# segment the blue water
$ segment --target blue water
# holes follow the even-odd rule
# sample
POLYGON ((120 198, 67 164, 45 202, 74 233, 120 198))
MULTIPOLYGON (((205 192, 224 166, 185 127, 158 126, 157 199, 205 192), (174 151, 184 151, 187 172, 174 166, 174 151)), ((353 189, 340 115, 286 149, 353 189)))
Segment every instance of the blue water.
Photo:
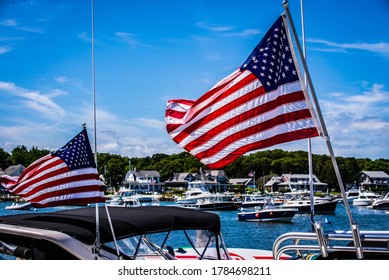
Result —
MULTIPOLYGON (((222 231, 225 242, 228 247, 253 248, 271 250, 274 242, 279 235, 289 232, 297 231, 304 232, 311 231, 310 218, 310 214, 296 214, 291 223, 259 222, 240 222, 237 218, 237 211, 214 211, 220 216, 222 225, 222 231)), ((360 230, 389 230, 389 214, 382 210, 376 210, 367 208, 363 206, 356 206, 350 205, 351 212, 354 220, 359 226, 360 230)), ((324 226, 325 231, 338 230, 350 230, 349 221, 344 204, 339 203, 334 215, 325 214, 315 215, 315 221, 323 221, 326 219, 331 223, 324 226)), ((66 209, 69 207, 44 208, 37 210, 22 211, 18 210, 4 210, 5 206, 11 204, 11 202, 0 202, 0 216, 6 215, 28 213, 32 211, 48 212, 66 209)), ((162 203, 168 205, 172 203, 162 203)))

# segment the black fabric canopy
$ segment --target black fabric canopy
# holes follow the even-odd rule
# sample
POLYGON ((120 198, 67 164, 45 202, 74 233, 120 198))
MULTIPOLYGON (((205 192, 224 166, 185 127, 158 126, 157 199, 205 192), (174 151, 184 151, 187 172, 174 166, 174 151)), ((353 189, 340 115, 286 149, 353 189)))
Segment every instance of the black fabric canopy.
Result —
MULTIPOLYGON (((144 234, 164 232, 171 230, 192 230, 205 229, 210 231, 215 234, 220 234, 220 218, 217 214, 171 206, 143 206, 141 207, 109 207, 108 209, 112 222, 115 234, 117 239, 121 239, 126 237, 144 234)), ((0 223, 29 227, 53 230, 63 232, 87 244, 93 244, 96 237, 96 228, 95 207, 82 208, 46 213, 38 213, 4 216, 0 217, 0 223)), ((106 212, 104 207, 99 207, 100 239, 102 243, 111 242, 113 239, 106 212)))

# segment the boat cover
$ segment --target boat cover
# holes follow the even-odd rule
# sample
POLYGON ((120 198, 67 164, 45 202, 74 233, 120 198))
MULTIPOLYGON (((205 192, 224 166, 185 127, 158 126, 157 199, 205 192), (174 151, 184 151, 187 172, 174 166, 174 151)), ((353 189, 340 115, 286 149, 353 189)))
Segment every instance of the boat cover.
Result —
MULTIPOLYGON (((108 211, 111 218, 115 234, 118 240, 132 236, 178 230, 208 230, 215 234, 220 234, 220 218, 217 214, 172 206, 144 206, 140 207, 109 207, 108 211)), ((39 213, 12 215, 0 217, 0 223, 21 226, 45 229, 63 232, 87 244, 94 244, 96 233, 96 228, 95 207, 87 207, 47 213, 39 213)), ((104 243, 113 241, 112 235, 108 221, 105 207, 99 207, 100 241, 104 243)))

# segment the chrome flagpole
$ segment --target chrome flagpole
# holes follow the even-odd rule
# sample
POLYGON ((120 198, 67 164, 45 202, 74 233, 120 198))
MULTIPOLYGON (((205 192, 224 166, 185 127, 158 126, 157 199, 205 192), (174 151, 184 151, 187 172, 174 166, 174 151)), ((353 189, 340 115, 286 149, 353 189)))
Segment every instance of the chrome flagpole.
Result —
POLYGON ((295 42, 299 53, 300 59, 306 75, 309 88, 310 88, 311 94, 319 121, 322 128, 322 137, 325 139, 329 152, 334 169, 341 192, 347 213, 349 220, 352 233, 353 237, 353 243, 357 254, 357 258, 361 259, 364 257, 363 252, 358 224, 354 222, 346 195, 340 172, 337 163, 332 146, 325 124, 324 120, 317 98, 316 94, 308 68, 306 62, 304 58, 302 49, 300 44, 298 38, 294 24, 289 10, 289 6, 288 1, 284 0, 283 5, 285 12, 284 16, 286 15, 290 24, 295 42))
MULTIPOLYGON (((91 18, 92 36, 91 40, 92 48, 92 57, 91 61, 92 71, 92 83, 93 105, 93 114, 94 134, 94 156, 96 167, 96 169, 98 169, 97 160, 97 143, 96 120, 96 104, 95 81, 95 61, 94 38, 94 0, 91 0, 91 13, 92 17, 91 18)), ((94 254, 98 254, 101 244, 100 245, 100 240, 99 209, 98 204, 97 202, 95 207, 96 225, 96 238, 94 246, 94 254)))
MULTIPOLYGON (((95 79, 95 63, 94 32, 94 0, 91 0, 91 4, 92 24, 91 22, 92 30, 92 70, 92 81, 93 103, 93 112, 94 134, 94 152, 95 150, 94 157, 96 166, 96 170, 98 166, 97 157, 97 126, 96 121, 97 117, 96 110, 96 102, 95 79)), ((94 254, 98 254, 101 246, 100 237, 100 225, 99 210, 99 206, 97 202, 95 206, 96 215, 95 213, 96 219, 96 238, 94 246, 94 254)), ((104 206, 106 211, 107 217, 112 234, 118 259, 120 258, 120 255, 112 222, 108 209, 107 205, 104 201, 104 206)))
MULTIPOLYGON (((308 152, 308 161, 309 173, 308 171, 309 176, 310 198, 310 212, 311 222, 313 226, 315 213, 314 206, 314 195, 313 174, 313 162, 312 153, 311 138, 307 138, 308 152)), ((303 0, 300 0, 301 14, 302 37, 302 41, 303 55, 306 62, 306 52, 305 35, 304 14, 304 7, 303 0)), ((308 95, 307 79, 305 71, 304 73, 304 86, 307 90, 308 95)))

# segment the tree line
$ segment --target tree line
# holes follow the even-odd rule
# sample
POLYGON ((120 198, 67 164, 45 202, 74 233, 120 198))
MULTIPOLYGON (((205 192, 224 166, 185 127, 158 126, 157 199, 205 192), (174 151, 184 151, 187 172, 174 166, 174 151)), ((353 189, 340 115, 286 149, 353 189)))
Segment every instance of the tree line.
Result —
MULTIPOLYGON (((192 155, 186 152, 170 155, 159 153, 149 156, 140 158, 136 157, 128 157, 114 154, 102 153, 97 153, 97 164, 99 174, 103 175, 109 185, 116 187, 120 186, 125 177, 126 173, 131 169, 144 170, 155 170, 159 172, 161 176, 161 182, 168 180, 174 173, 180 173, 185 172, 194 173, 199 172, 200 168, 207 170, 208 168, 192 155)), ((308 174, 308 153, 304 151, 293 151, 291 152, 278 149, 273 150, 259 151, 248 155, 244 155, 223 168, 229 178, 247 178, 249 173, 255 172, 256 185, 261 186, 272 177, 290 173, 293 174, 308 174)), ((389 174, 389 160, 381 158, 374 160, 367 158, 341 157, 336 158, 344 184, 351 184, 358 182, 359 176, 361 171, 383 171, 389 174)), ((39 158, 49 153, 50 151, 33 147, 29 149, 22 145, 15 148, 9 153, 0 148, 0 168, 4 170, 11 165, 21 164, 26 167, 39 158)), ((331 189, 335 189, 339 188, 330 156, 326 155, 318 155, 314 154, 312 157, 313 163, 313 173, 323 182, 327 183, 331 189)))

